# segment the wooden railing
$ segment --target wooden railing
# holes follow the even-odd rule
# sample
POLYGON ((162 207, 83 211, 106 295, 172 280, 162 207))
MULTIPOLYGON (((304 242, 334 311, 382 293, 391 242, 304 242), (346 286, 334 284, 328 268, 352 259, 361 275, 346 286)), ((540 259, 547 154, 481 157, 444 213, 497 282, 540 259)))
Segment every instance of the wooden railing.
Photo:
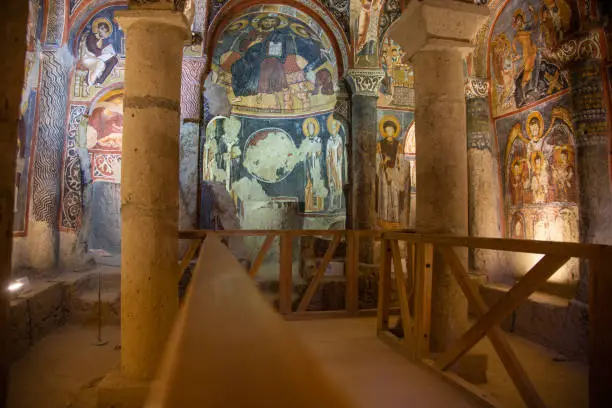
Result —
POLYGON ((432 369, 470 392, 481 401, 490 406, 496 406, 491 398, 447 371, 453 364, 479 342, 484 336, 488 337, 510 377, 528 408, 543 408, 547 406, 539 395, 500 327, 500 323, 541 286, 562 266, 572 257, 588 260, 589 278, 589 311, 590 331, 589 360, 590 364, 589 385, 589 407, 594 408, 612 407, 612 274, 612 247, 600 245, 587 245, 571 243, 439 236, 386 232, 382 234, 381 243, 377 329, 379 338, 400 351, 410 359, 432 369), (479 319, 453 346, 435 360, 430 353, 429 347, 431 320, 432 276, 435 251, 450 270, 468 300, 478 313, 479 319), (479 293, 478 285, 471 279, 455 249, 464 247, 545 255, 495 304, 489 308, 479 293), (389 310, 392 274, 392 263, 397 290, 404 337, 400 339, 389 332, 389 310), (403 269, 400 242, 407 244, 406 269, 403 269))
POLYGON ((251 263, 249 275, 254 278, 258 273, 274 241, 278 236, 280 253, 279 260, 279 312, 289 319, 295 319, 325 317, 345 317, 369 314, 369 311, 360 310, 358 302, 358 275, 360 254, 359 247, 362 240, 380 240, 382 231, 330 230, 219 230, 215 231, 205 230, 189 230, 179 232, 179 239, 190 240, 190 244, 179 266, 179 276, 183 273, 196 254, 206 236, 213 235, 220 237, 265 237, 259 251, 251 263), (298 305, 293 307, 292 296, 294 292, 292 275, 293 253, 293 240, 303 237, 321 237, 329 240, 329 246, 317 268, 298 305), (329 311, 307 311, 325 274, 326 270, 338 247, 343 240, 346 244, 345 269, 345 310, 329 311))
POLYGON ((346 408, 357 406, 343 390, 334 384, 335 379, 324 370, 320 359, 315 358, 299 338, 258 294, 256 287, 229 250, 214 236, 210 236, 203 244, 185 300, 168 341, 156 380, 152 385, 145 408, 210 407, 281 407, 302 408, 323 407, 346 408))

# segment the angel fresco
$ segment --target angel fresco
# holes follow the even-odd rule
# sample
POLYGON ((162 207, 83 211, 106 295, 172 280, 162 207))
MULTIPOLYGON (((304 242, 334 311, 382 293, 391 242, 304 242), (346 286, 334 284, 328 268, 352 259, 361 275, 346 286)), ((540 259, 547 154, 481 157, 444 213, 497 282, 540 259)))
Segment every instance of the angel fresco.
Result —
POLYGON ((526 126, 527 135, 523 134, 523 126, 519 121, 513 126, 507 142, 505 163, 506 173, 506 189, 511 206, 519 206, 523 204, 541 204, 554 201, 561 202, 572 201, 575 196, 575 185, 573 157, 573 128, 569 111, 562 107, 554 107, 551 113, 551 120, 548 130, 544 131, 544 120, 540 112, 536 111, 531 112, 527 117, 526 126))

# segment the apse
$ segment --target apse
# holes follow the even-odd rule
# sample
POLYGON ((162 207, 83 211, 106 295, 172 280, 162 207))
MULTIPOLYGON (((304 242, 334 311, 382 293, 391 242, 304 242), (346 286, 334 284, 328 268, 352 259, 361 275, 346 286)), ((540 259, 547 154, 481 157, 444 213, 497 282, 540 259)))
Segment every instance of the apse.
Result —
MULTIPOLYGON (((346 144, 348 127, 345 119, 334 112, 338 82, 338 58, 328 34, 311 15, 292 7, 277 5, 249 7, 220 27, 212 57, 211 69, 213 82, 225 88, 231 107, 231 115, 212 118, 206 125, 204 145, 202 151, 202 182, 222 185, 232 199, 241 228, 309 228, 326 229, 345 219, 345 200, 342 189, 347 180, 346 144)), ((203 195, 201 214, 211 207, 203 195)))

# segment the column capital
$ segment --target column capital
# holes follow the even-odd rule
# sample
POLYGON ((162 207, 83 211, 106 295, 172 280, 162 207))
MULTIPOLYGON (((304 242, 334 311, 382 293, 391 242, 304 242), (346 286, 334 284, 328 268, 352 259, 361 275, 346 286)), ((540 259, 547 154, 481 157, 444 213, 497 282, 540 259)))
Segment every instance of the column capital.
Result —
POLYGON ((600 38, 600 33, 596 31, 589 31, 581 34, 565 42, 553 51, 553 58, 557 61, 566 66, 578 61, 593 60, 603 60, 604 56, 602 52, 602 43, 605 43, 604 39, 600 38))
POLYGON ((141 9, 170 10, 175 10, 175 0, 128 0, 128 7, 132 10, 137 9, 141 9))
POLYGON ((489 86, 489 80, 485 78, 473 77, 466 77, 465 82, 465 91, 466 99, 470 100, 478 98, 485 98, 488 96, 489 86))
POLYGON ((359 69, 353 68, 348 70, 346 77, 345 77, 351 89, 353 95, 370 96, 378 96, 379 87, 384 76, 384 71, 381 69, 359 69))
POLYGON ((118 21, 125 33, 133 24, 138 23, 157 24, 173 26, 184 31, 186 40, 192 37, 187 19, 183 13, 166 9, 136 8, 137 9, 120 10, 115 13, 118 21))
POLYGON ((479 27, 488 20, 490 12, 488 8, 469 3, 451 0, 425 0, 421 1, 411 1, 398 20, 389 30, 389 36, 401 46, 409 58, 421 51, 451 49, 466 53, 473 49, 472 41, 479 27))

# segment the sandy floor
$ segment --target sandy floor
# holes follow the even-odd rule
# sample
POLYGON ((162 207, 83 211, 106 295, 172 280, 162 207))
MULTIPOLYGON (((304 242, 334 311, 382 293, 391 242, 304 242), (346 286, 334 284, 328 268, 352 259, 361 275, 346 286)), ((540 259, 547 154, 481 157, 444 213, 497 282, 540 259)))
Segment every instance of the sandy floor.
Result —
MULTIPOLYGON (((359 408, 389 408, 410 406, 422 408, 470 408, 467 400, 455 389, 395 353, 375 337, 375 320, 369 319, 338 319, 292 322, 288 323, 304 340, 310 349, 324 361, 325 367, 360 403, 359 408)), ((119 362, 119 352, 115 347, 119 342, 119 326, 110 326, 103 328, 103 338, 109 344, 96 347, 96 329, 71 325, 60 328, 36 344, 24 358, 14 364, 12 371, 11 393, 9 397, 9 408, 94 408, 96 400, 95 387, 102 377, 119 362)), ((587 367, 574 362, 555 361, 556 356, 545 349, 515 336, 511 336, 511 343, 545 401, 552 408, 576 408, 587 407, 587 367)), ((507 408, 524 406, 496 356, 489 359, 489 383, 483 386, 507 408)), ((477 352, 489 352, 493 349, 485 339, 477 347, 477 352)))
POLYGON ((119 325, 103 327, 102 340, 109 343, 103 346, 96 346, 97 332, 96 328, 67 325, 56 330, 34 345, 22 359, 13 364, 11 372, 11 382, 8 408, 94 408, 96 404, 95 387, 107 372, 119 364, 120 352, 116 347, 119 343, 120 331, 119 325))

